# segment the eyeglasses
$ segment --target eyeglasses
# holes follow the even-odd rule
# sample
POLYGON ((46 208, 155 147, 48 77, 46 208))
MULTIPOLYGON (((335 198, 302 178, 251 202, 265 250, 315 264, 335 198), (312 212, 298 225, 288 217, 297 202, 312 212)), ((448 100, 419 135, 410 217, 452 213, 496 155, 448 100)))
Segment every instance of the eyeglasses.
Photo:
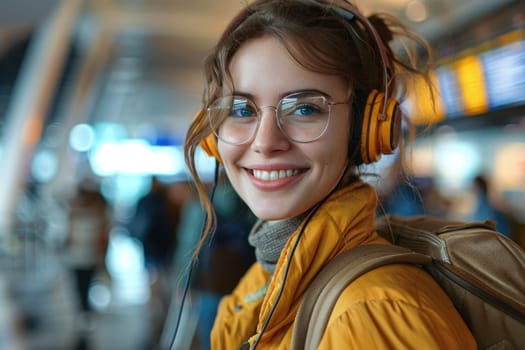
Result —
POLYGON ((260 124, 262 110, 266 108, 274 109, 277 125, 281 131, 289 140, 300 143, 306 143, 315 141, 321 137, 326 131, 330 122, 332 105, 346 104, 349 102, 333 102, 326 96, 318 92, 304 91, 291 94, 282 98, 276 106, 268 106, 258 107, 252 100, 243 96, 225 96, 217 99, 207 108, 209 123, 214 134, 223 142, 233 145, 239 145, 247 143, 254 137, 260 124))

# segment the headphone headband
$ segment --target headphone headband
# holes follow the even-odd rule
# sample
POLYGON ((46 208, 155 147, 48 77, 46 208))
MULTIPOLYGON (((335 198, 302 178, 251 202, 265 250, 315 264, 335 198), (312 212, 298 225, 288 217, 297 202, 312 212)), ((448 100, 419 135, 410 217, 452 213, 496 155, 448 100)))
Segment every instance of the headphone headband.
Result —
POLYGON ((389 97, 389 88, 388 69, 392 67, 387 55, 387 50, 380 36, 375 28, 368 19, 367 17, 360 13, 356 7, 350 3, 344 0, 334 0, 330 1, 314 0, 314 2, 319 3, 322 7, 321 3, 330 6, 333 11, 349 21, 356 19, 359 21, 372 36, 379 52, 383 66, 383 73, 384 95, 385 96, 383 108, 381 112, 381 120, 385 120, 388 118, 385 114, 387 107, 387 100, 389 97))
POLYGON ((313 1, 321 5, 324 4, 330 6, 332 10, 349 21, 353 21, 356 17, 359 21, 373 37, 385 68, 390 68, 390 62, 388 59, 385 46, 379 34, 367 17, 360 13, 356 7, 350 3, 344 0, 335 0, 329 1, 317 0, 313 1))

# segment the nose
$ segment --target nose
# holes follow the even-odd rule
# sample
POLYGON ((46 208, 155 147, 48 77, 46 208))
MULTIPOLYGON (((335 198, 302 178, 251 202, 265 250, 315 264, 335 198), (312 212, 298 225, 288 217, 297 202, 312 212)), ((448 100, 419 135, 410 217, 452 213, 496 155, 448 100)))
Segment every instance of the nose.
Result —
POLYGON ((260 118, 258 128, 251 144, 251 147, 255 152, 267 155, 271 154, 275 152, 289 150, 291 143, 281 131, 277 123, 277 108, 269 106, 260 109, 260 118))

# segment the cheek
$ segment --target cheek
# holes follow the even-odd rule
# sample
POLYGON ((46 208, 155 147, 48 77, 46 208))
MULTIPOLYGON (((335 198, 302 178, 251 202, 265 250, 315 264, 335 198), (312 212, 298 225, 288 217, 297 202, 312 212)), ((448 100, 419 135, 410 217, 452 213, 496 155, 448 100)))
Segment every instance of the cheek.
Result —
POLYGON ((219 141, 218 146, 218 151, 220 156, 222 160, 222 164, 225 169, 227 174, 230 175, 237 161, 240 159, 244 152, 246 147, 244 146, 233 146, 219 141))
POLYGON ((218 141, 217 148, 219 153, 224 163, 229 162, 233 159, 237 158, 238 157, 239 149, 243 148, 240 146, 233 146, 220 141, 218 141))
POLYGON ((327 141, 323 150, 326 157, 328 163, 341 160, 347 161, 348 157, 350 138, 350 128, 349 121, 341 121, 328 131, 330 131, 326 136, 327 141))
POLYGON ((308 147, 303 146, 302 151, 310 160, 312 164, 316 164, 318 170, 323 178, 323 179, 330 178, 330 182, 338 180, 347 165, 347 160, 348 148, 347 143, 348 139, 339 133, 333 133, 326 138, 325 142, 317 144, 304 144, 308 147))

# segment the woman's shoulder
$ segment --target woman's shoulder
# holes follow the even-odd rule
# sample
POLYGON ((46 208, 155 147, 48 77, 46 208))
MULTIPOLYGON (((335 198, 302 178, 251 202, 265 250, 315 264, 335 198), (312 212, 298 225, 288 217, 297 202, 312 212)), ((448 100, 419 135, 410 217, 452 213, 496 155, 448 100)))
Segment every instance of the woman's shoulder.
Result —
POLYGON ((360 303, 363 302, 379 302, 383 301, 394 302, 401 302, 412 305, 421 307, 434 306, 436 300, 452 305, 450 300, 437 283, 428 273, 418 266, 406 264, 393 264, 380 267, 370 271, 358 278, 347 287, 340 296, 348 301, 360 303))
POLYGON ((371 271, 358 278, 344 290, 337 301, 328 324, 332 329, 332 334, 337 334, 342 327, 347 331, 350 338, 356 337, 362 340, 377 337, 383 338, 380 341, 389 346, 399 341, 414 344, 425 345, 427 349, 443 348, 452 349, 466 349, 475 348, 475 343, 463 320, 446 294, 432 277, 422 269, 414 265, 396 264, 381 267, 371 271))

